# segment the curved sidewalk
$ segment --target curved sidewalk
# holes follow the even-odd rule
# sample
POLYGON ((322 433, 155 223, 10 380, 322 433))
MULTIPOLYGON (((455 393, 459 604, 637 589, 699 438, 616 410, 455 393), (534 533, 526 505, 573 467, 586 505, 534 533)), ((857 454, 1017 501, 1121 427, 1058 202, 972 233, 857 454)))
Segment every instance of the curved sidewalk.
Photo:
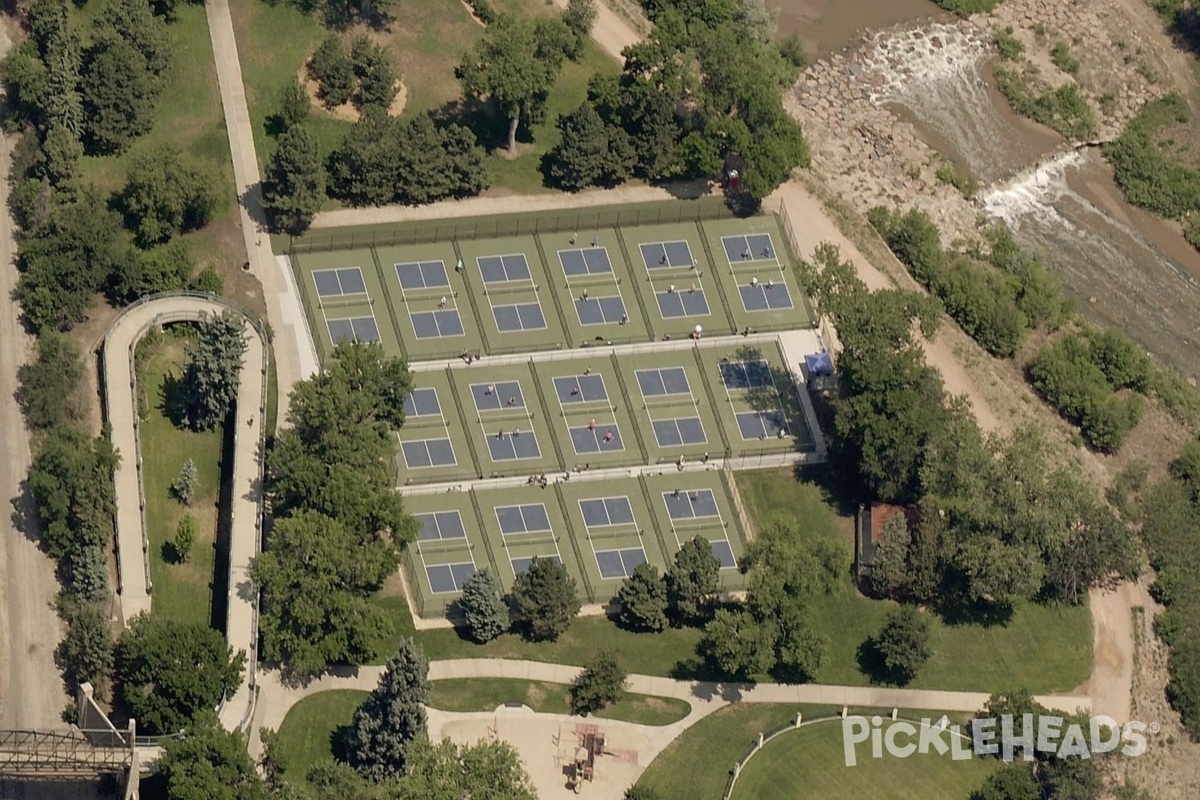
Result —
MULTIPOLYGON (((104 339, 102 380, 106 418, 111 427, 112 441, 121 457, 115 476, 117 519, 118 588, 125 622, 142 612, 150 612, 152 587, 148 564, 148 532, 146 528, 133 360, 136 345, 151 327, 176 322, 199 320, 202 314, 242 310, 210 295, 182 293, 148 298, 127 308, 113 322, 104 339)), ((249 564, 259 549, 261 528, 262 439, 265 410, 268 354, 264 337, 248 317, 244 327, 248 343, 243 363, 235 411, 226 637, 232 648, 246 650, 248 661, 246 678, 236 693, 221 706, 221 723, 228 729, 242 728, 250 719, 255 691, 256 662, 257 594, 248 576, 249 564)))

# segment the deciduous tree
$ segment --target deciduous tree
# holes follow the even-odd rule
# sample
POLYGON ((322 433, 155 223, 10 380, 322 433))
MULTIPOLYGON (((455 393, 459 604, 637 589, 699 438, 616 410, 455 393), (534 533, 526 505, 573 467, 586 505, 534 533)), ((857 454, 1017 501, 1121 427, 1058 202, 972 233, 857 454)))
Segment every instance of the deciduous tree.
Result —
POLYGON ((568 627, 581 608, 575 581, 557 559, 535 557, 527 570, 515 579, 511 593, 515 616, 527 635, 534 640, 556 640, 568 627))
POLYGON ((571 689, 571 698, 572 712, 576 714, 586 714, 601 710, 610 705, 617 703, 624 697, 627 675, 612 651, 607 649, 600 651, 586 663, 584 669, 576 678, 571 689))
POLYGON ((172 733, 187 727, 206 711, 215 708, 224 694, 233 691, 240 685, 246 660, 245 651, 233 652, 219 632, 202 625, 183 623, 157 616, 140 615, 133 620, 117 645, 117 670, 121 685, 121 699, 131 716, 136 718, 141 729, 154 734, 172 733))
MULTIPOLYGON (((153 123, 153 112, 160 89, 158 81, 150 71, 143 54, 128 42, 116 37, 104 37, 91 47, 85 57, 80 86, 83 101, 85 141, 92 155, 117 155, 127 149, 134 139, 150 130, 153 123)), ((62 119, 62 124, 71 130, 70 120, 62 119)))
POLYGON ((103 437, 92 439, 82 429, 66 426, 51 428, 29 470, 29 487, 36 501, 43 541, 49 554, 56 559, 65 559, 88 548, 104 548, 111 542, 115 509, 113 490, 113 474, 119 459, 109 441, 103 437))
POLYGON ((138 154, 130 167, 125 185, 120 194, 119 201, 125 213, 126 222, 139 246, 145 248, 168 241, 173 235, 201 228, 209 222, 218 202, 218 188, 211 177, 213 169, 202 167, 183 156, 172 146, 162 146, 138 154))
POLYGON ((707 660, 724 674, 737 678, 747 678, 769 671, 775 664, 775 648, 776 632, 770 624, 759 622, 749 611, 742 609, 734 611, 718 609, 713 618, 705 626, 698 650, 707 660))
POLYGON ((107 615, 94 605, 83 605, 71 614, 67 632, 56 653, 56 660, 73 692, 83 683, 90 683, 103 698, 110 682, 113 669, 114 643, 107 615))
POLYGON ((616 598, 620 606, 619 619, 626 626, 636 630, 659 632, 666 628, 669 623, 667 613, 668 603, 666 583, 656 567, 646 562, 637 566, 633 573, 623 581, 616 598))
POLYGON ((19 385, 16 398, 21 407, 26 424, 32 430, 43 430, 80 421, 84 412, 82 399, 79 388, 83 378, 83 366, 79 349, 71 339, 53 331, 46 331, 36 340, 37 356, 33 362, 20 366, 17 373, 19 385))
POLYGON ((408 749, 407 776, 395 784, 391 800, 461 800, 465 798, 486 798, 490 800, 536 800, 536 796, 517 750, 505 740, 492 741, 482 740, 474 744, 459 746, 446 739, 434 744, 425 739, 418 739, 408 749))
POLYGON ((408 750, 414 740, 426 735, 426 717, 425 706, 429 701, 428 662, 420 648, 410 639, 403 639, 397 653, 388 662, 377 686, 355 712, 347 738, 346 750, 350 763, 367 778, 377 782, 403 776, 406 771, 408 750))
POLYGON ((903 605, 890 612, 884 626, 872 642, 889 677, 902 684, 910 682, 930 656, 929 641, 930 632, 928 621, 916 607, 903 605))
POLYGON ((173 799, 202 798, 209 800, 268 800, 268 793, 247 751, 245 742, 239 734, 222 729, 218 721, 210 715, 190 728, 186 736, 166 739, 163 745, 163 756, 158 760, 157 768, 166 785, 166 796, 173 799))
POLYGON ((568 54, 572 60, 578 60, 590 35, 592 28, 595 23, 598 12, 595 0, 569 0, 561 18, 573 36, 572 46, 568 54))
POLYGON ((485 643, 506 632, 510 626, 510 612, 502 597, 502 586, 491 570, 485 567, 476 571, 468 580, 464 586, 459 604, 465 618, 467 629, 474 640, 481 643, 485 643))
POLYGON ((264 593, 260 621, 264 657, 285 664, 288 670, 299 677, 316 675, 330 663, 363 664, 378 656, 378 643, 390 630, 390 622, 378 607, 368 603, 368 598, 399 565, 399 553, 390 542, 380 539, 363 540, 339 522, 312 511, 300 511, 276 521, 266 550, 253 560, 251 577, 264 593))
POLYGON ((148 250, 129 249, 110 275, 106 293, 112 304, 127 304, 139 298, 162 292, 176 291, 190 286, 193 263, 187 239, 176 238, 148 250))

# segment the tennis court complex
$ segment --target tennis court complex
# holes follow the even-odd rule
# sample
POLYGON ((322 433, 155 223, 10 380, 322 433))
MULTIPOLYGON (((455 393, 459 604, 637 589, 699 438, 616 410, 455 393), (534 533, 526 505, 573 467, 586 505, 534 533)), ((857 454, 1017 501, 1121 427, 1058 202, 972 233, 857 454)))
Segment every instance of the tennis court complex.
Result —
POLYGON ((721 564, 720 579, 723 590, 743 589, 745 580, 736 566, 745 549, 745 534, 737 523, 729 488, 721 471, 626 479, 591 481, 581 478, 551 485, 409 496, 405 502, 420 524, 419 540, 405 551, 404 568, 419 614, 428 617, 441 616, 461 594, 461 586, 476 570, 487 567, 498 577, 506 593, 535 558, 553 559, 562 564, 576 583, 582 602, 607 602, 639 564, 648 562, 665 572, 684 543, 697 536, 706 540, 721 564))
MULTIPOLYGON (((595 225, 579 230, 566 227, 511 236, 484 236, 488 220, 464 220, 426 233, 445 239, 342 249, 320 249, 304 239, 293 241, 291 260, 318 348, 324 358, 340 340, 379 340, 388 352, 418 360, 480 354, 531 352, 688 337, 699 325, 704 335, 811 327, 813 319, 794 277, 795 260, 777 216, 767 213, 745 219, 681 219, 659 224, 595 225)), ((597 219, 617 213, 600 208, 592 212, 597 219)), ((506 227, 498 217, 494 229, 506 227)))
POLYGON ((810 451, 816 447, 809 420, 777 344, 731 349, 701 342, 699 346, 617 356, 607 351, 587 351, 553 359, 534 358, 504 365, 451 360, 444 369, 416 371, 395 465, 399 486, 456 480, 540 475, 544 472, 670 463, 718 458, 810 451))

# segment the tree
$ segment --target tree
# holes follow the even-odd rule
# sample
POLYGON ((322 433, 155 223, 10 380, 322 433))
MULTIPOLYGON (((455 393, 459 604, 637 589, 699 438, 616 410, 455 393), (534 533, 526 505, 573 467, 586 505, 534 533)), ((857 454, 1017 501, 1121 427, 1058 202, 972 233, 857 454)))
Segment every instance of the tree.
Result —
POLYGON ((113 474, 119 459, 110 442, 104 437, 92 439, 81 429, 69 426, 59 426, 49 430, 29 469, 28 480, 31 493, 36 501, 43 543, 51 556, 59 560, 79 555, 89 549, 101 550, 111 542, 115 510, 113 474))
MULTIPOLYGON (((96 155, 117 155, 124 151, 135 138, 149 131, 153 123, 153 114, 160 87, 141 52, 120 38, 106 37, 99 40, 86 54, 80 87, 83 101, 85 139, 90 153, 96 155)), ((69 130, 72 126, 63 122, 69 130)))
POLYGON ((556 559, 535 557, 526 571, 516 577, 511 590, 511 596, 515 617, 528 636, 535 640, 556 640, 569 626, 572 618, 577 615, 581 607, 575 581, 567 572, 564 566, 556 559))
POLYGON ((884 626, 875 638, 873 643, 889 676, 902 684, 910 682, 930 656, 929 643, 929 623, 914 606, 903 605, 890 612, 884 626))
MULTIPOLYGON (((78 53, 70 48, 77 45, 75 37, 64 35, 54 40, 53 51, 47 55, 46 82, 41 98, 43 107, 42 122, 47 127, 60 127, 77 137, 82 136, 87 128, 85 97, 86 85, 81 77, 81 65, 78 53)), ((33 74, 25 77, 36 80, 37 76, 33 74)), ((25 89, 35 88, 27 85, 25 89)))
POLYGON ((6 99, 6 122, 15 127, 23 123, 42 125, 50 70, 39 52, 35 40, 31 39, 12 48, 8 54, 0 63, 0 68, 6 99))
POLYGON ((91 544, 85 544, 76 547, 72 552, 68 554, 62 564, 65 569, 65 577, 63 590, 66 595, 85 603, 98 603, 107 600, 109 592, 107 547, 91 544))
POLYGON ((195 430, 211 430, 222 424, 236 402, 240 373, 247 344, 243 328, 246 321, 241 314, 232 310, 227 310, 219 314, 203 314, 196 327, 197 337, 195 345, 189 348, 189 360, 182 377, 180 386, 183 423, 195 430))
POLYGON ((572 713, 584 715, 600 710, 621 700, 624 696, 627 675, 611 650, 601 650, 588 662, 572 684, 571 693, 572 713))
POLYGON ((332 32, 321 43, 309 61, 309 73, 319 84, 319 95, 328 108, 339 106, 349 101, 354 90, 355 80, 354 65, 346 51, 338 34, 332 32))
POLYGON ((642 785, 635 785, 626 790, 622 800, 662 800, 661 796, 656 790, 651 787, 642 785))
POLYGON ((667 615, 668 602, 666 584, 656 567, 646 562, 637 566, 632 574, 624 580, 616 596, 616 600, 620 606, 619 617, 621 623, 631 629, 658 632, 666 628, 669 622, 667 615))
POLYGON ((567 55, 573 60, 578 60, 595 23, 598 12, 595 0, 569 0, 561 18, 573 36, 572 46, 567 55))
POLYGON ((143 56, 150 74, 160 81, 171 67, 173 52, 173 45, 166 21, 154 15, 149 4, 143 0, 116 0, 106 5, 95 21, 96 36, 100 38, 118 38, 129 43, 143 56))
POLYGON ((367 599, 399 565, 399 550, 390 542, 382 539, 362 540, 340 523, 313 511, 300 511, 284 518, 277 518, 266 550, 253 560, 250 575, 263 594, 260 622, 264 658, 285 664, 290 673, 300 677, 316 675, 330 663, 363 664, 378 656, 378 643, 392 629, 387 616, 367 599))
POLYGON ((698 648, 701 655, 725 675, 744 679, 769 671, 776 662, 774 647, 776 632, 769 623, 759 622, 749 611, 742 609, 734 611, 720 608, 705 626, 698 648))
POLYGON ((78 348, 71 339, 53 331, 48 331, 37 338, 37 357, 33 362, 19 366, 17 374, 20 385, 15 396, 24 414, 26 425, 32 430, 43 430, 81 421, 84 413, 80 389, 83 377, 83 364, 78 348))
POLYGON ((777 23, 777 15, 767 9, 763 0, 737 0, 737 8, 735 14, 735 20, 752 36, 760 43, 769 44, 774 40, 777 23))
POLYGON ((188 559, 191 550, 195 543, 197 535, 197 523, 195 517, 186 513, 179 522, 173 543, 176 557, 180 563, 185 563, 188 559))
POLYGON ((895 514, 884 523, 881 538, 875 545, 873 561, 870 570, 870 579, 873 590, 884 597, 900 593, 908 584, 908 552, 912 539, 904 514, 895 514))
POLYGON ((502 13, 464 58, 456 72, 466 95, 481 100, 490 100, 496 103, 509 124, 507 146, 510 153, 515 151, 517 131, 522 119, 535 113, 535 108, 553 87, 563 59, 561 44, 550 41, 548 36, 539 37, 539 31, 532 20, 502 13))
POLYGON ((414 740, 426 734, 426 706, 429 701, 428 660, 410 637, 402 640, 398 651, 389 661, 376 687, 355 713, 348 732, 346 748, 349 762, 366 778, 378 782, 403 776, 406 770, 408 749, 414 740))
POLYGON ((145 248, 168 241, 173 235, 203 228, 210 220, 218 202, 218 189, 211 178, 212 170, 202 168, 185 158, 173 147, 164 145, 138 155, 133 162, 119 200, 125 214, 126 222, 139 246, 145 248))
POLYGON ((970 800, 1042 800, 1043 794, 1034 777, 1033 772, 1027 765, 1016 763, 1004 764, 985 779, 982 787, 971 794, 970 800))
POLYGON ((71 614, 67 632, 56 653, 56 660, 73 694, 83 682, 90 683, 102 697, 106 691, 113 671, 114 644, 108 617, 95 605, 83 605, 71 614))
POLYGON ((170 491, 173 496, 185 505, 190 505, 193 498, 198 477, 198 471, 194 460, 189 457, 182 466, 180 472, 170 486, 170 491))
POLYGON ((672 615, 681 623, 686 624, 701 619, 708 602, 717 589, 720 563, 713 554, 711 546, 705 538, 697 536, 684 544, 676 555, 675 561, 666 574, 666 586, 669 607, 672 615))
POLYGON ((208 800, 267 800, 268 794, 247 751, 245 742, 239 734, 223 730, 217 720, 209 714, 182 737, 166 739, 163 743, 163 754, 157 762, 157 768, 165 783, 167 798, 204 798, 208 800))
POLYGON ((79 163, 84 154, 83 147, 79 139, 79 134, 69 130, 61 124, 52 124, 43 137, 39 170, 53 185, 66 188, 73 184, 79 173, 79 163))
POLYGON ((86 189, 78 201, 52 210, 43 224, 27 231, 22 240, 18 264, 21 274, 18 286, 18 294, 27 319, 35 329, 67 329, 73 324, 84 320, 93 301, 93 297, 112 273, 121 256, 117 238, 120 228, 119 218, 107 208, 105 200, 94 189, 86 189))
POLYGON ((493 800, 536 800, 536 796, 517 750, 505 740, 490 741, 484 740, 468 745, 456 745, 447 738, 435 744, 423 738, 413 742, 408 750, 406 777, 395 784, 389 800, 461 800, 466 797, 493 800))
POLYGON ((307 120, 311 109, 311 103, 307 91, 295 76, 283 85, 280 91, 278 101, 278 116, 284 131, 301 124, 307 120))
POLYGON ((187 240, 176 237, 165 244, 147 250, 127 249, 125 257, 116 267, 109 280, 106 293, 113 305, 127 304, 141 297, 164 292, 177 291, 190 285, 193 264, 187 240))
POLYGON ((510 626, 510 616, 508 608, 502 598, 502 588, 499 581, 491 571, 486 567, 476 571, 464 585, 459 603, 466 621, 467 628, 472 638, 481 643, 485 643, 506 632, 510 626))
POLYGON ((165 618, 142 614, 133 620, 117 645, 117 671, 121 685, 121 698, 130 715, 138 720, 139 728, 151 734, 167 734, 186 728, 205 711, 214 708, 226 693, 234 691, 240 685, 246 660, 245 651, 233 652, 219 632, 202 625, 182 623, 165 618))
POLYGON ((627 178, 637 158, 628 135, 620 128, 606 125, 590 104, 586 102, 569 115, 560 116, 558 126, 562 132, 562 140, 548 154, 549 174, 560 187, 573 192, 592 185, 614 186, 627 178))
POLYGON ((354 71, 360 82, 359 103, 361 108, 374 107, 386 113, 394 99, 397 91, 397 74, 386 49, 372 42, 364 36, 359 36, 352 42, 351 55, 354 71))
POLYGON ((319 142, 314 133, 297 123, 286 129, 279 137, 276 148, 267 166, 263 187, 262 204, 274 229, 296 235, 303 233, 308 227, 325 198, 325 172, 319 151, 319 142))

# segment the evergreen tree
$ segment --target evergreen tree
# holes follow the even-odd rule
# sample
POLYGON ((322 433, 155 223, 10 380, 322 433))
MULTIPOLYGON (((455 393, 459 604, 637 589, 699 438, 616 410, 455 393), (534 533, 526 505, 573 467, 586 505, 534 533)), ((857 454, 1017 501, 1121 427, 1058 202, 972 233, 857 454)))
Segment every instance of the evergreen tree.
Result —
POLYGON ((346 51, 340 37, 335 33, 331 33, 320 44, 309 62, 309 72, 319 84, 319 95, 328 108, 339 106, 349 101, 353 93, 355 82, 354 65, 346 51))
POLYGON ((577 615, 581 607, 574 579, 567 572, 564 566, 556 559, 535 557, 527 570, 515 579, 511 593, 515 616, 529 637, 535 640, 556 640, 569 626, 572 618, 577 615))
POLYGON ((570 114, 560 117, 558 125, 562 133, 562 140, 548 155, 550 175, 561 188, 574 191, 593 185, 615 185, 627 178, 637 158, 627 134, 620 128, 607 126, 590 104, 586 102, 570 114))
POLYGON ((204 314, 197 325, 197 343, 190 349, 188 362, 181 381, 181 419, 194 430, 212 430, 222 423, 236 402, 240 373, 247 344, 243 330, 245 322, 243 315, 228 309, 220 314, 204 314))
POLYGON ((667 609, 668 605, 666 585, 657 568, 650 563, 646 562, 636 567, 633 573, 624 580, 616 596, 617 601, 620 605, 619 618, 622 623, 631 629, 657 632, 661 631, 668 626, 667 609))
POLYGON ((172 544, 174 548, 176 557, 180 563, 186 563, 197 538, 197 520, 190 514, 185 514, 180 521, 172 544))
POLYGON ((459 603, 471 636, 478 642, 485 643, 506 632, 510 626, 509 610, 502 598, 502 589, 499 581, 491 571, 485 567, 476 571, 464 585, 459 603))
POLYGON ((62 669, 67 682, 73 693, 83 683, 90 683, 101 697, 106 691, 112 675, 114 654, 114 643, 108 617, 95 605, 83 605, 71 614, 68 630, 56 653, 56 661, 62 669))
POLYGON ((394 99, 397 91, 397 75, 387 51, 363 36, 359 36, 352 43, 351 56, 355 73, 360 82, 359 102, 360 108, 374 107, 386 113, 394 99))
POLYGON ((88 543, 77 546, 66 556, 65 565, 69 580, 63 589, 66 594, 82 602, 89 603, 97 603, 108 599, 110 589, 108 579, 107 546, 88 543))
POLYGON ((377 686, 355 713, 348 733, 346 747, 348 760, 364 777, 377 782, 398 778, 406 773, 408 751, 414 740, 426 734, 426 705, 429 701, 428 660, 412 639, 403 639, 397 652, 387 664, 377 686))
MULTIPOLYGON (((127 42, 118 38, 106 37, 101 39, 88 51, 81 83, 85 118, 83 126, 90 154, 98 155, 117 155, 124 151, 135 138, 149 131, 153 122, 154 105, 161 87, 147 66, 144 55, 127 42)), ((59 120, 68 130, 72 130, 72 123, 66 118, 59 120)))
POLYGON ((325 197, 325 172, 319 152, 319 142, 313 133, 301 125, 292 125, 280 136, 275 150, 267 166, 263 189, 262 203, 274 229, 298 236, 307 229, 325 197))
POLYGON ((311 104, 307 91, 296 78, 292 78, 284 85, 280 91, 278 102, 278 114, 283 130, 285 131, 304 122, 309 116, 311 109, 311 104))

